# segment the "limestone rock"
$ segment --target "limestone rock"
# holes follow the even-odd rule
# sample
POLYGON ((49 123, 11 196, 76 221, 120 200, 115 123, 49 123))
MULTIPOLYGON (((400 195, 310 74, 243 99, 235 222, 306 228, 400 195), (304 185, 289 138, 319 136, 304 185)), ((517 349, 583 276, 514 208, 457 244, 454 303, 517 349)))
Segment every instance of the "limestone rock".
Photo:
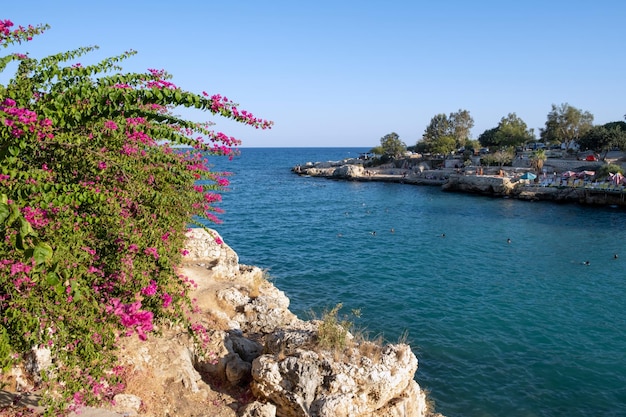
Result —
POLYGON ((475 193, 493 195, 508 195, 512 193, 515 187, 509 178, 496 176, 478 176, 451 174, 447 182, 442 186, 442 190, 447 191, 459 191, 471 193, 475 193))
POLYGON ((241 358, 243 360, 250 363, 259 356, 263 353, 263 345, 253 340, 251 340, 243 336, 242 332, 236 332, 232 331, 228 333, 231 341, 234 352, 238 354, 241 358))
POLYGON ((334 177, 345 178, 355 178, 360 177, 364 175, 365 171, 362 165, 342 165, 334 170, 333 175, 334 177))
POLYGON ((211 274, 234 278, 239 271, 238 256, 229 246, 218 242, 221 238, 217 232, 212 230, 210 234, 201 228, 192 228, 187 233, 188 240, 186 246, 187 253, 183 258, 184 262, 189 263, 203 264, 206 268, 211 270, 211 274))
POLYGON ((251 362, 262 353, 263 347, 259 343, 244 337, 240 332, 232 331, 228 332, 218 331, 212 331, 210 334, 210 345, 206 347, 214 354, 209 358, 203 359, 197 358, 195 365, 200 372, 210 375, 219 380, 227 381, 232 385, 236 385, 249 382, 251 378, 251 362))
POLYGON ((129 416, 133 415, 137 415, 142 405, 142 399, 134 395, 126 394, 117 394, 114 398, 115 407, 113 408, 117 411, 124 412, 124 414, 129 416))
POLYGON ((52 364, 51 349, 36 346, 31 349, 29 354, 27 355, 25 363, 25 369, 32 377, 34 382, 37 384, 41 382, 41 372, 50 371, 52 364))
POLYGON ((341 355, 320 349, 310 350, 313 336, 310 330, 300 329, 279 329, 272 335, 267 336, 266 353, 252 362, 252 391, 259 397, 277 405, 278 415, 290 417, 314 416, 321 417, 377 416, 382 415, 390 416, 419 417, 426 415, 427 410, 425 397, 413 379, 417 366, 417 359, 407 344, 380 346, 367 342, 350 348, 341 355))
POLYGON ((252 375, 254 379, 252 386, 253 394, 266 399, 277 405, 280 416, 289 417, 305 417, 310 415, 310 409, 313 402, 316 398, 316 391, 323 381, 323 376, 321 372, 321 362, 317 354, 311 351, 302 351, 296 356, 290 356, 278 361, 271 355, 262 355, 253 362, 252 369, 252 375))
POLYGON ((317 327, 313 322, 296 321, 292 326, 278 329, 265 337, 265 349, 267 353, 278 354, 288 354, 295 351, 303 346, 312 345, 315 341, 317 337, 317 327))
POLYGON ((288 310, 289 300, 282 291, 272 287, 259 296, 250 299, 250 302, 242 306, 241 311, 232 318, 239 323, 242 330, 252 333, 270 333, 277 328, 287 326, 298 318, 288 310))
POLYGON ((249 382, 251 373, 251 364, 243 360, 237 355, 233 355, 226 365, 225 373, 226 379, 231 384, 235 385, 246 382, 249 382))
POLYGON ((222 302, 225 306, 229 306, 237 310, 241 308, 250 302, 250 298, 242 291, 240 289, 233 286, 234 287, 230 287, 221 289, 216 292, 217 298, 220 302, 222 302))
POLYGON ((245 406, 240 414, 240 417, 276 417, 276 408, 273 404, 267 403, 263 403, 256 401, 245 406))

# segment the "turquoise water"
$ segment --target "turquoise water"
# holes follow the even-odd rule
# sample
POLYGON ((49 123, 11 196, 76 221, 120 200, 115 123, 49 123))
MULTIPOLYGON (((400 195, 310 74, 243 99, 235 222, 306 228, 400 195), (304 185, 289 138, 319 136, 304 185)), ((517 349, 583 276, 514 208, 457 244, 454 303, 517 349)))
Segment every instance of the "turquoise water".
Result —
POLYGON ((287 149, 246 149, 232 161, 215 160, 216 168, 233 170, 231 191, 224 195, 222 225, 214 226, 240 257, 240 262, 267 269, 274 282, 291 300, 291 310, 304 318, 342 302, 345 314, 360 308, 362 316, 354 322, 373 336, 381 334, 390 341, 397 341, 405 331, 420 363, 416 379, 430 394, 438 411, 448 416, 626 416, 626 248, 626 210, 522 201, 443 192, 438 187, 336 181, 298 176, 289 171, 292 166, 310 161, 343 159, 368 149, 291 148, 287 149))

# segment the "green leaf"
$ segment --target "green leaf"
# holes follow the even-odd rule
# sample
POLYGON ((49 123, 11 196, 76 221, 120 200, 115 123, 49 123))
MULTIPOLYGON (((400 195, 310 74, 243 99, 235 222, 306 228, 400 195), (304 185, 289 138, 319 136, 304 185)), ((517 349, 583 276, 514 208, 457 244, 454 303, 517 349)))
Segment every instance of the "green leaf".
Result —
POLYGON ((51 286, 55 286, 59 284, 60 282, 56 273, 54 272, 52 272, 48 274, 46 280, 47 284, 51 286))
POLYGON ((28 236, 35 236, 37 235, 32 226, 28 221, 21 217, 20 222, 20 235, 24 238, 28 236))
POLYGON ((35 260, 36 264, 41 264, 51 260, 53 255, 53 251, 51 246, 47 243, 39 242, 34 248, 33 253, 33 257, 35 260))
POLYGON ((11 212, 9 205, 3 202, 1 203, 0 204, 0 223, 4 223, 4 222, 9 216, 11 212))
POLYGON ((54 285, 54 290, 59 296, 63 295, 65 291, 65 287, 63 286, 61 282, 57 283, 59 284, 54 285))
POLYGON ((8 225, 12 224, 19 216, 20 218, 20 211, 16 204, 12 204, 10 205, 9 205, 11 212, 11 213, 7 221, 6 221, 8 225))

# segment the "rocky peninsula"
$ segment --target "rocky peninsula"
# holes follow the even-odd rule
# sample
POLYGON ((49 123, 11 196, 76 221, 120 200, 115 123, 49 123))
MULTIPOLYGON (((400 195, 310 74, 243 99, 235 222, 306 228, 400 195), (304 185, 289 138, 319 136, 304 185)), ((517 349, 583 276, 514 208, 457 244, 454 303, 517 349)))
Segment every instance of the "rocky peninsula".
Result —
MULTIPOLYGON (((209 329, 204 341, 209 355, 203 355, 185 330, 174 326, 162 326, 144 342, 134 337, 124 338, 119 362, 126 370, 126 389, 115 397, 115 403, 105 409, 81 409, 81 417, 110 417, 133 416, 168 417, 176 416, 249 417, 436 417, 432 405, 414 378, 419 363, 409 345, 403 343, 384 345, 357 338, 348 332, 345 346, 324 346, 320 344, 320 320, 304 321, 289 311, 289 299, 267 279, 265 273, 257 267, 239 264, 238 256, 226 243, 218 244, 213 236, 201 229, 191 229, 188 234, 187 254, 180 272, 194 283, 193 297, 197 306, 194 319, 209 329)), ((33 383, 39 373, 48 371, 54 366, 45 348, 34 348, 31 363, 12 370, 10 382, 0 394, 0 411, 30 409, 33 416, 42 411, 36 404, 37 398, 33 383)))
POLYGON ((520 164, 509 167, 489 167, 473 166, 460 168, 454 167, 433 169, 428 161, 406 159, 374 167, 364 167, 364 161, 355 158, 340 161, 310 162, 292 167, 292 172, 302 176, 320 177, 337 180, 390 182, 417 185, 428 185, 440 187, 444 191, 459 192, 532 201, 551 201, 561 203, 574 203, 592 205, 626 207, 626 188, 622 185, 616 185, 609 182, 595 182, 588 179, 579 181, 574 178, 563 178, 564 173, 597 168, 599 164, 578 160, 548 160, 544 166, 549 173, 534 180, 524 179, 524 174, 531 171, 530 167, 520 164))

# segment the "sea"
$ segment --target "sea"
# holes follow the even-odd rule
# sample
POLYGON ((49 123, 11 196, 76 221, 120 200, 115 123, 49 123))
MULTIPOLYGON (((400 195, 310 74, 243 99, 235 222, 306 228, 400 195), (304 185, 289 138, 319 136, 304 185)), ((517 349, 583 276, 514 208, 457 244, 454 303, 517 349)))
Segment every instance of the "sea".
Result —
POLYGON ((344 181, 298 176, 290 168, 307 162, 351 159, 370 148, 336 148, 245 148, 232 160, 217 156, 208 160, 214 170, 231 172, 229 190, 223 194, 221 224, 210 224, 238 254, 241 263, 266 269, 269 279, 291 299, 290 309, 302 319, 314 318, 342 303, 341 316, 353 322, 356 331, 390 342, 407 341, 420 360, 415 378, 434 404, 435 410, 449 417, 487 417, 626 416, 626 211, 618 208, 524 201, 442 191, 439 187, 388 183, 344 181))

